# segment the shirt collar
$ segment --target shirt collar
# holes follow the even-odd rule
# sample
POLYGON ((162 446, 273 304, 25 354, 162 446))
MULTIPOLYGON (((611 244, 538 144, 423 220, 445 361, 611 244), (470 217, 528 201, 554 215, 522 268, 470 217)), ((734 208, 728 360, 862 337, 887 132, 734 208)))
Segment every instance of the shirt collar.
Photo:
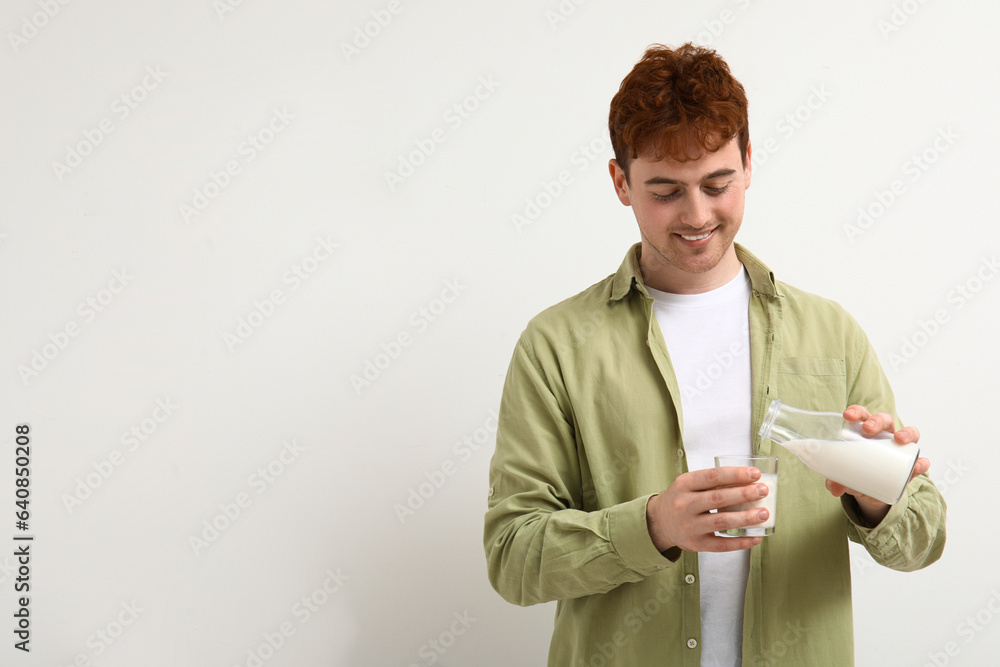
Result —
MULTIPOLYGON (((613 279, 611 289, 611 299, 617 301, 622 299, 629 294, 634 287, 644 294, 649 295, 646 291, 639 265, 639 259, 641 252, 641 242, 637 242, 629 250, 613 279)), ((767 266, 740 244, 734 243, 735 249, 739 259, 746 269, 750 278, 753 290, 769 296, 782 297, 773 273, 767 266)))

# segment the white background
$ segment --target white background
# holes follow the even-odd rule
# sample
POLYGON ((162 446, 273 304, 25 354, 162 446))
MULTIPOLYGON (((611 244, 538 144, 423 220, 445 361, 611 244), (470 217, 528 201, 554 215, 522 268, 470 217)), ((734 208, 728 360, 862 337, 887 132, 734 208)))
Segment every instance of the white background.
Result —
POLYGON ((614 197, 607 169, 607 107, 621 80, 649 44, 700 41, 718 49, 748 92, 755 168, 740 240, 788 282, 842 302, 865 327, 894 385, 901 417, 922 430, 922 447, 949 505, 948 544, 942 561, 916 574, 888 572, 853 552, 858 665, 992 665, 1000 642, 1000 582, 994 502, 1000 280, 988 263, 1000 251, 996 217, 998 61, 994 29, 1000 10, 983 2, 650 2, 409 2, 345 2, 245 0, 229 12, 210 0, 6 1, 0 11, 0 188, 0 428, 8 453, 0 468, 5 535, 14 545, 14 426, 31 424, 32 653, 13 650, 13 545, 1 551, 3 665, 201 666, 445 665, 544 665, 554 605, 522 609, 504 603, 488 584, 481 538, 493 420, 513 344, 531 315, 611 274, 638 235, 633 216, 614 197), (568 184, 553 199, 544 187, 565 170, 568 184))

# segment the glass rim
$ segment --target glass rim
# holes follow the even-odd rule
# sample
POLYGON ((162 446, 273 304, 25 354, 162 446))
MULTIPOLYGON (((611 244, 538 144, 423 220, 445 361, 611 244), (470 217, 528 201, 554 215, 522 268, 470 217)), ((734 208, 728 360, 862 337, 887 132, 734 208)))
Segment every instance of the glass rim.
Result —
POLYGON ((715 460, 742 460, 746 461, 753 460, 777 461, 780 457, 769 455, 759 455, 761 456, 753 455, 719 455, 714 457, 715 460))

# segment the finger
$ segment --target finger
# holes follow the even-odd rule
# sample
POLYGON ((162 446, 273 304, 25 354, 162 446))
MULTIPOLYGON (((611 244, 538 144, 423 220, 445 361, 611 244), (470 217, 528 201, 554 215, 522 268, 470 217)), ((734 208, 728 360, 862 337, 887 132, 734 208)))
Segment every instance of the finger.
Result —
POLYGON ((706 513, 713 509, 721 510, 736 505, 758 501, 769 493, 768 485, 761 483, 751 483, 735 486, 711 489, 696 493, 690 508, 697 513, 706 513))
POLYGON ((759 545, 762 541, 762 537, 724 537, 712 536, 707 538, 703 546, 699 551, 720 552, 728 552, 746 549, 759 545))
POLYGON ((876 505, 880 507, 887 504, 869 495, 860 493, 854 490, 844 486, 838 483, 827 480, 826 484, 828 489, 836 498, 845 495, 852 495, 859 505, 876 505))
POLYGON ((911 482, 914 478, 927 472, 930 467, 930 460, 922 457, 917 459, 910 477, 911 482))
POLYGON ((749 484, 760 479, 761 474, 758 468, 738 466, 725 466, 723 467, 698 470, 687 473, 685 482, 688 489, 694 491, 703 491, 715 488, 749 484))
POLYGON ((862 505, 865 501, 869 501, 881 503, 882 502, 867 495, 858 492, 838 483, 827 480, 826 484, 832 495, 839 498, 846 494, 852 496, 862 505))
POLYGON ((707 524, 704 530, 706 534, 756 526, 766 521, 769 516, 769 512, 766 508, 760 507, 747 510, 731 511, 721 511, 703 516, 707 519, 707 524))
POLYGON ((895 432, 894 439, 899 444, 905 444, 918 442, 920 437, 919 431, 916 427, 908 426, 895 432))
POLYGON ((870 416, 870 412, 864 407, 856 404, 850 406, 844 411, 843 416, 846 420, 853 422, 867 420, 870 416))
POLYGON ((891 433, 895 431, 893 418, 889 413, 883 412, 871 416, 862 423, 862 431, 870 435, 874 435, 883 431, 887 431, 891 433))

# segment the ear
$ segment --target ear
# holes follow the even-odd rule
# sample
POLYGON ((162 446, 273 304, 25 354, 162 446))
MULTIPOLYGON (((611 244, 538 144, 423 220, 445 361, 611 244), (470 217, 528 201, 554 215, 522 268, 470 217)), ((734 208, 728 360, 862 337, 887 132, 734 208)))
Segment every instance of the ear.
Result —
POLYGON ((749 188, 751 180, 752 162, 751 158, 752 156, 752 146, 749 139, 747 144, 746 159, 746 165, 744 169, 745 175, 745 189, 749 188))
POLYGON ((614 186, 616 194, 623 205, 627 206, 631 206, 629 185, 624 172, 616 159, 609 160, 609 170, 614 186))

